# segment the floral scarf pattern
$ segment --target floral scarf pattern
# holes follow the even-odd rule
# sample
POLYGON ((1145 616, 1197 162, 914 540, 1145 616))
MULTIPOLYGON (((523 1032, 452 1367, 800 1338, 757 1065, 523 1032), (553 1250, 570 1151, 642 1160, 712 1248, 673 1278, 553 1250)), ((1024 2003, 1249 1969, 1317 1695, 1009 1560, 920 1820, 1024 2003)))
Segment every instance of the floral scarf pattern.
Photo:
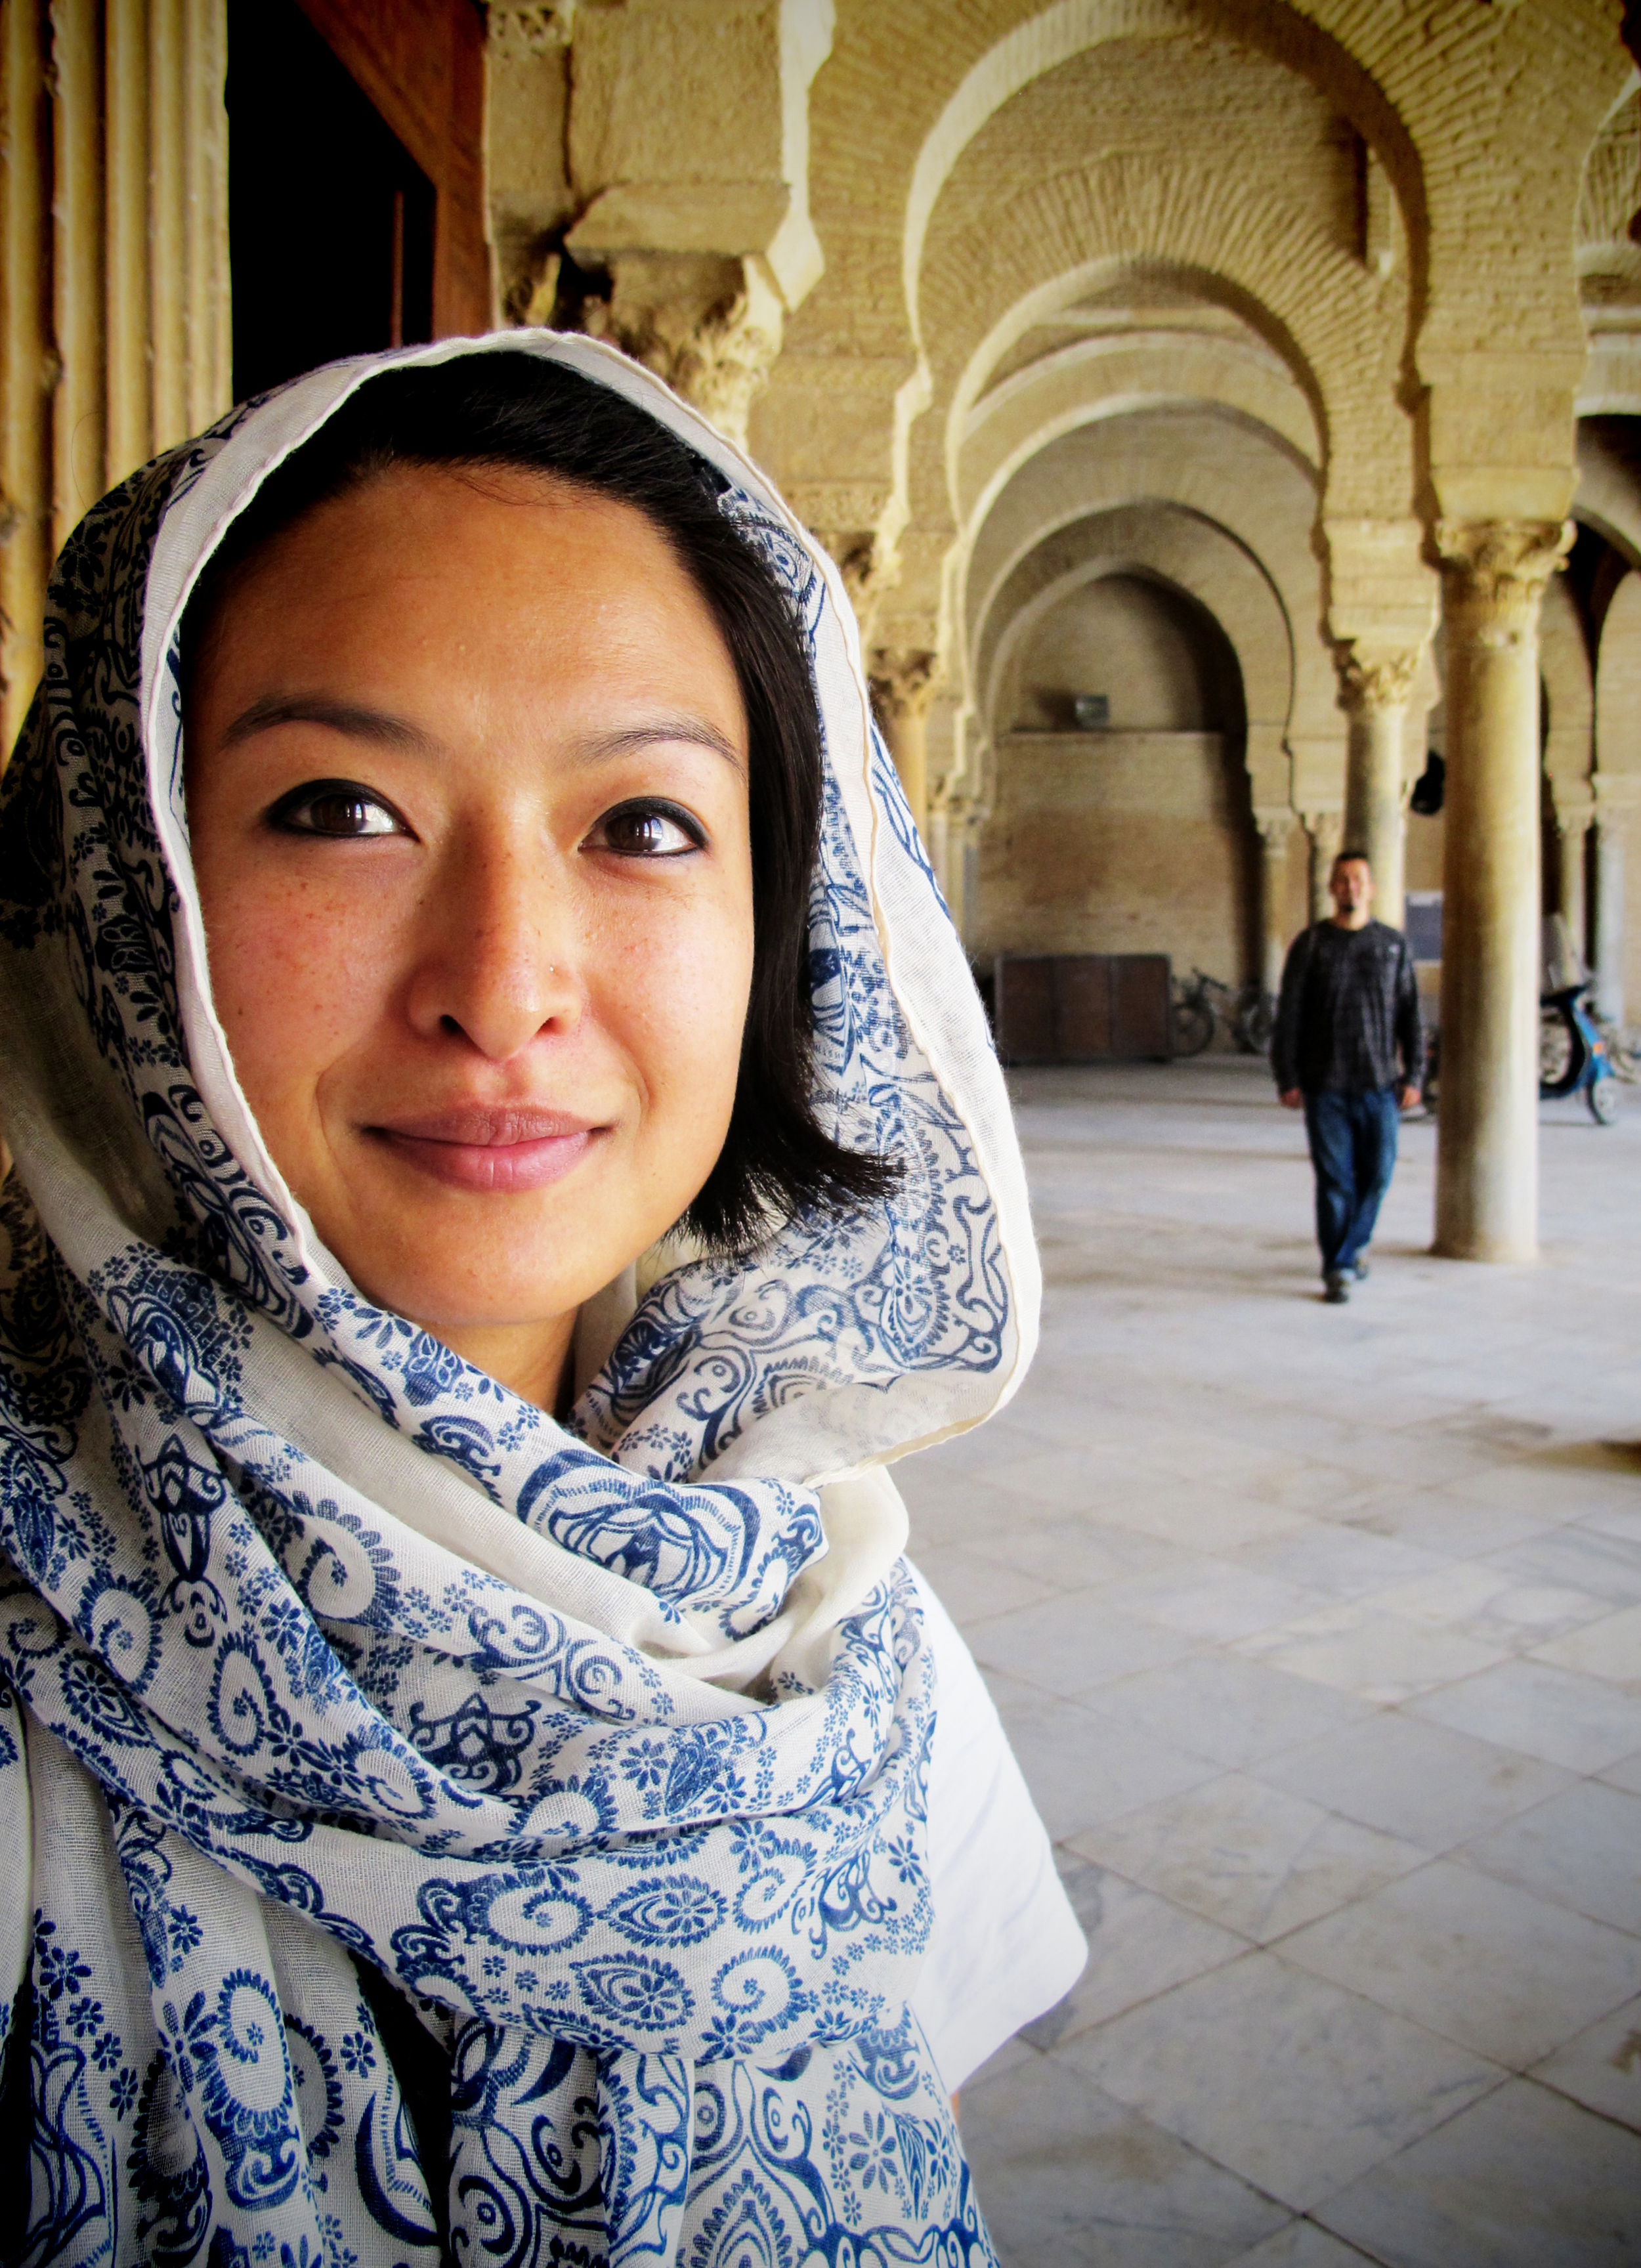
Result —
POLYGON ((0 1198, 0 1831, 32 1858, 16 1895, 0 1889, 0 2041, 27 2088, 27 2262, 610 2264, 990 2261, 959 2140, 908 2000, 931 1921, 924 1795, 936 1692, 886 1460, 990 1414, 1019 1381, 1035 1330, 1036 1267, 1005 1100, 960 954, 866 707, 853 628, 833 572, 747 465, 645 374, 589 342, 511 334, 318 372, 135 475, 88 515, 59 560, 48 608, 45 678, 0 795, 0 1050, 15 1171, 0 1198), (730 512, 780 576, 813 661, 828 754, 824 843, 810 911, 819 1097, 827 1123, 906 1161, 895 1197, 844 1221, 794 1220, 751 1262, 677 1267, 637 1306, 563 1427, 357 1292, 322 1248, 261 1145, 212 1011, 182 803, 177 623, 197 571, 265 474, 383 364, 504 349, 561 359, 641 401, 718 468, 730 512), (433 2164, 382 2031, 383 1984, 450 2066, 447 2165, 433 2164))

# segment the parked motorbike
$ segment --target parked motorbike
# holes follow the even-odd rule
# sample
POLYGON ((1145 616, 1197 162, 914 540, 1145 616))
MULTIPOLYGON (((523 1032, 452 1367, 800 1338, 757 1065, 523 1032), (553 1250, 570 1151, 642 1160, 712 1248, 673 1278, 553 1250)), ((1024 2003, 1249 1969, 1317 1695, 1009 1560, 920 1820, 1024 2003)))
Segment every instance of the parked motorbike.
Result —
MULTIPOLYGON (((1544 993, 1541 998, 1540 1098, 1555 1101, 1582 1093, 1593 1118, 1603 1126, 1615 1123, 1622 1111, 1622 1093, 1608 1043, 1595 1023, 1587 1005, 1591 986, 1588 979, 1544 993)), ((1440 1032, 1428 1030, 1423 1096, 1427 1115, 1437 1116, 1440 1078, 1440 1032)))
POLYGON ((1582 1092, 1593 1118, 1601 1124, 1612 1124, 1621 1113, 1623 1097, 1608 1047, 1586 1005, 1591 988, 1588 980, 1546 993, 1541 999, 1540 1098, 1558 1099, 1582 1092))

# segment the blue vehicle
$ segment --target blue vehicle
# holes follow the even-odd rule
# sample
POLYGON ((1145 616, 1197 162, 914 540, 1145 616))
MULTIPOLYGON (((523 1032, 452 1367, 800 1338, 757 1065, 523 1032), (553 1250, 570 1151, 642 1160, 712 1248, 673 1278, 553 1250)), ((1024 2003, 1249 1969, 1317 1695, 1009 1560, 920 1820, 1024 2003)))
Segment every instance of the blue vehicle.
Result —
POLYGON ((1602 1125, 1614 1123, 1621 1113, 1622 1095, 1608 1048, 1587 1007, 1590 983, 1586 980, 1544 993, 1541 998, 1540 1099, 1557 1099, 1582 1093, 1595 1120, 1602 1125))
MULTIPOLYGON (((1540 1100, 1556 1100, 1582 1093, 1597 1123, 1614 1124, 1623 1110, 1621 1089, 1608 1049, 1587 1007, 1591 980, 1586 979, 1542 993, 1541 997, 1540 1100)), ((1437 1116, 1440 1079, 1440 1030, 1427 1027, 1423 1100, 1426 1116, 1437 1116)))

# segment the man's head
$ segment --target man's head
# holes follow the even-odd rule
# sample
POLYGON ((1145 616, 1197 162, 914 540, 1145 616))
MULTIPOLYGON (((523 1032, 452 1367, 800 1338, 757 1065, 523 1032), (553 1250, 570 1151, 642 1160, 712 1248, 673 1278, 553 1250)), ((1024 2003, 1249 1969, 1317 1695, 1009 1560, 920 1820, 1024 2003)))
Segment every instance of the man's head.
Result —
POLYGON ((1376 888, 1366 853, 1349 847, 1340 852, 1332 867, 1329 887, 1336 910, 1333 918, 1341 926, 1354 929, 1366 925, 1376 888))

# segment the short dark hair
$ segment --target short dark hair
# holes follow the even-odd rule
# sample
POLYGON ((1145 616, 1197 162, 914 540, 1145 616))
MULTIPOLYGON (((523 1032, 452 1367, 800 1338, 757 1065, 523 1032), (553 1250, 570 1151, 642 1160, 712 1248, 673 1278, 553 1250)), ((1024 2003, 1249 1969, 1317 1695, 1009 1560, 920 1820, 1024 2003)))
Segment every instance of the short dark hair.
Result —
POLYGON ((181 637, 185 675, 236 569, 298 518, 398 465, 518 468, 548 475, 636 507, 665 535, 710 609, 734 663, 750 733, 749 808, 754 895, 754 965, 735 1097, 724 1149, 681 1223, 720 1253, 752 1249, 778 1222, 812 1210, 839 1213, 886 1197, 900 1176, 895 1161, 841 1146, 818 1123, 812 1091, 813 1022, 808 941, 809 895, 818 853, 823 780, 821 727, 810 662, 792 608, 772 570, 719 507, 729 482, 652 416, 612 389, 535 355, 496 351, 390 370, 369 379, 320 431, 272 473, 213 556, 188 604, 181 637))
POLYGON ((1369 866, 1371 872, 1372 863, 1367 852, 1362 849, 1351 847, 1343 849, 1336 853, 1331 871, 1336 871, 1340 865, 1351 862, 1361 863, 1369 866))

